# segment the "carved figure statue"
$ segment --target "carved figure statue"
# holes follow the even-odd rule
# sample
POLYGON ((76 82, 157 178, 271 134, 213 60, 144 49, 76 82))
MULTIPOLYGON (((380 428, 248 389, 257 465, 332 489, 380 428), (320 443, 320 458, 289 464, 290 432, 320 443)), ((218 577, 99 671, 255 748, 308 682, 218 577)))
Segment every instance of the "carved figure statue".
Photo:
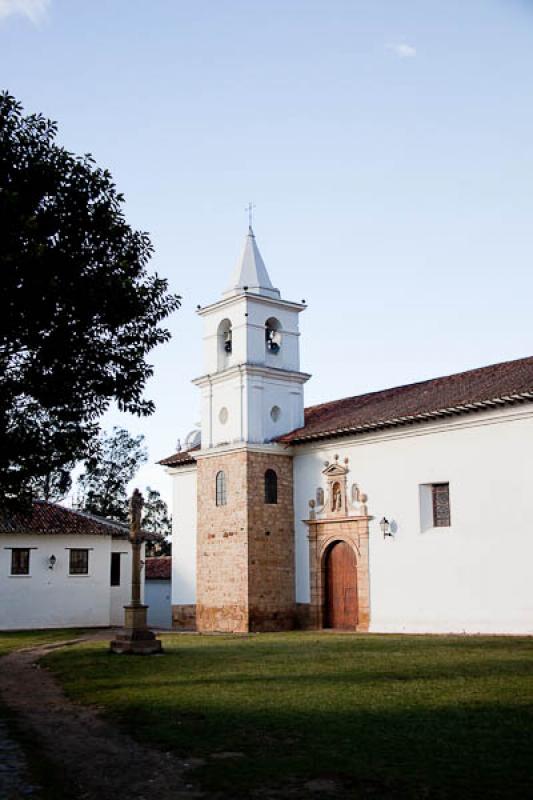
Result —
POLYGON ((337 499, 340 493, 340 488, 338 483, 334 483, 332 489, 331 506, 331 510, 333 511, 337 510, 337 499))
POLYGON ((316 491, 316 504, 319 506, 324 506, 324 492, 323 488, 319 487, 316 491))
POLYGON ((141 517, 144 501, 142 494, 138 489, 135 489, 130 499, 129 507, 130 539, 135 542, 139 537, 141 524, 141 517))
POLYGON ((360 500, 360 493, 358 485, 355 482, 352 486, 352 502, 357 504, 360 500))
POLYGON ((137 607, 141 605, 141 565, 140 556, 142 543, 141 526, 141 515, 144 504, 143 496, 139 490, 135 489, 130 499, 129 506, 129 522, 130 524, 129 537, 132 544, 132 593, 131 606, 137 607))
POLYGON ((333 487, 332 496, 332 511, 338 511, 342 510, 342 496, 341 489, 339 483, 334 483, 333 487))

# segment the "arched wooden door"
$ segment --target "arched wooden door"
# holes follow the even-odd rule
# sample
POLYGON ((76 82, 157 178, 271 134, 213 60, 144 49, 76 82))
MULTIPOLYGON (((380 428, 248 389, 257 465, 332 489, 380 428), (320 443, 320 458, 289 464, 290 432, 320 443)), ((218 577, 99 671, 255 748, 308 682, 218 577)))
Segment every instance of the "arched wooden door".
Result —
POLYGON ((338 629, 355 630, 358 622, 357 577, 357 566, 354 550, 345 542, 340 541, 333 544, 326 554, 325 561, 325 626, 338 629))

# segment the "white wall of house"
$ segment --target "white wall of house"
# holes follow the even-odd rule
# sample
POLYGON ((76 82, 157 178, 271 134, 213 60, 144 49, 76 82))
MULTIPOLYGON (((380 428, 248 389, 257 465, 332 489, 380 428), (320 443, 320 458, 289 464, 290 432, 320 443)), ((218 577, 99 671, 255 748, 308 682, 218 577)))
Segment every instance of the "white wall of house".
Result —
POLYGON ((166 628, 170 629, 172 625, 171 600, 171 579, 150 579, 145 581, 145 603, 149 606, 147 618, 149 627, 166 628))
POLYGON ((307 529, 302 520, 309 517, 308 501, 315 497, 316 487, 325 487, 322 472, 326 460, 349 458, 348 486, 355 482, 368 497, 368 512, 375 518, 370 524, 370 608, 371 631, 533 633, 533 411, 530 405, 492 413, 478 413, 445 421, 328 442, 301 446, 294 449, 296 547, 297 551, 297 601, 309 602, 309 567, 307 529), (419 486, 439 482, 450 482, 451 527, 428 529, 419 486), (392 524, 395 537, 384 539, 378 524, 384 515, 392 524))
POLYGON ((131 548, 126 540, 113 540, 107 536, 87 536, 0 534, 0 630, 42 628, 107 626, 111 624, 122 624, 123 616, 119 611, 130 598, 131 572, 131 548), (70 548, 87 548, 89 552, 89 575, 69 575, 69 552, 70 548), (11 551, 13 547, 30 548, 30 575, 11 576, 11 551), (121 557, 121 586, 110 588, 110 572, 111 550, 125 553, 121 557), (49 569, 49 558, 53 555, 57 558, 53 569, 49 569))
POLYGON ((172 545, 172 604, 177 605, 195 604, 196 600, 196 558, 197 504, 196 465, 166 470, 172 475, 173 485, 173 511, 172 518, 173 522, 172 545))
MULTIPOLYGON (((132 560, 131 553, 131 546, 128 541, 119 539, 112 539, 111 544, 111 552, 120 553, 120 586, 110 586, 110 624, 114 626, 120 626, 124 624, 124 606, 130 602, 131 596, 132 560)), ((144 573, 141 573, 141 597, 144 590, 144 573)), ((145 559, 142 553, 140 558, 145 559)))

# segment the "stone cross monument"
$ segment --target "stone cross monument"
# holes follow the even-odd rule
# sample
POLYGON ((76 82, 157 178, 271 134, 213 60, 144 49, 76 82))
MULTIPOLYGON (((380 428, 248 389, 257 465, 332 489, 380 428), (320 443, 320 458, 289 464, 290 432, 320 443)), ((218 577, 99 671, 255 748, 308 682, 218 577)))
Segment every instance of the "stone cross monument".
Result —
POLYGON ((132 584, 131 601, 129 605, 125 606, 125 619, 124 628, 110 644, 111 651, 115 653, 142 654, 150 654, 162 652, 161 641, 155 637, 154 633, 148 629, 146 619, 148 606, 141 603, 141 551, 143 540, 141 529, 141 515, 144 502, 142 495, 139 490, 135 489, 129 502, 129 522, 130 526, 129 537, 132 547, 132 584))

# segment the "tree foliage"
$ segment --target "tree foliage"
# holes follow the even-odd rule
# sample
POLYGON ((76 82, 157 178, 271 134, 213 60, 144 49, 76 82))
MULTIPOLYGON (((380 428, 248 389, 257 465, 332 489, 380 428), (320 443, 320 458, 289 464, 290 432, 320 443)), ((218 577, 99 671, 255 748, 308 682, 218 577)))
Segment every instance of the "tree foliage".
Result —
POLYGON ((142 435, 134 437, 124 428, 114 427, 110 435, 102 433, 94 443, 91 455, 85 460, 84 471, 78 479, 80 493, 79 504, 83 511, 126 522, 128 518, 128 485, 135 475, 141 465, 147 461, 147 453, 142 435))
POLYGON ((118 192, 108 171, 97 167, 91 155, 77 156, 56 144, 57 125, 39 114, 24 116, 21 106, 9 93, 0 94, 0 216, 2 231, 0 254, 0 277, 3 303, 0 318, 0 506, 30 495, 30 484, 50 474, 50 459, 59 470, 82 457, 98 432, 98 419, 113 400, 121 410, 144 416, 154 411, 153 403, 144 397, 145 384, 153 371, 145 356, 158 344, 168 340, 170 333, 159 324, 179 305, 179 298, 167 292, 167 282, 146 269, 153 250, 148 234, 131 229, 124 218, 122 195, 118 192))
POLYGON ((55 469, 51 468, 46 474, 34 477, 30 483, 31 492, 33 497, 52 502, 58 502, 64 499, 68 494, 72 486, 72 479, 71 472, 74 467, 74 463, 59 466, 55 469))
POLYGON ((146 543, 146 555, 171 555, 171 545, 168 539, 172 533, 172 526, 167 504, 161 497, 160 493, 156 490, 147 487, 145 497, 144 513, 142 523, 143 529, 150 532, 161 535, 165 537, 165 542, 146 543))

